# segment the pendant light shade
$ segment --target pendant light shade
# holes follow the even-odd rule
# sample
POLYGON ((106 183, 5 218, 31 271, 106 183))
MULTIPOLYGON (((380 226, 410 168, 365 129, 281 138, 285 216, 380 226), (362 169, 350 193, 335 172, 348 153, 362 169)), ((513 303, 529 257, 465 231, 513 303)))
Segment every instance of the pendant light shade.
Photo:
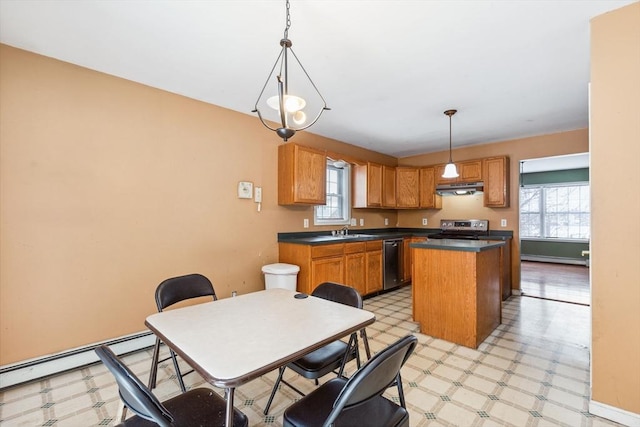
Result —
POLYGON ((445 167, 444 172, 442 176, 444 178, 455 178, 459 176, 456 166, 452 160, 452 154, 451 121, 451 117, 458 111, 453 109, 452 110, 448 110, 443 113, 449 117, 450 130, 449 147, 449 161, 445 167))
POLYGON ((325 110, 329 110, 324 99, 297 57, 292 48, 292 43, 288 36, 288 31, 291 25, 289 0, 286 0, 286 24, 283 37, 280 41, 281 51, 260 93, 252 112, 257 113, 263 125, 269 129, 274 131, 285 141, 292 137, 297 131, 306 129, 315 123, 325 110), (271 126, 273 122, 278 123, 277 127, 271 126))

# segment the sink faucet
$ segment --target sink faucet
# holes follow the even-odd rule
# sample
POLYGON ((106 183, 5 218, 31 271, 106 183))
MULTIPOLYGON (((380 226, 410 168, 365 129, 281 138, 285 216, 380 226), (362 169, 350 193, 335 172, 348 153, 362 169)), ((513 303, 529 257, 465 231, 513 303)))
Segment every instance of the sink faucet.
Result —
POLYGON ((347 225, 346 225, 341 229, 340 233, 343 235, 348 235, 349 230, 347 225))

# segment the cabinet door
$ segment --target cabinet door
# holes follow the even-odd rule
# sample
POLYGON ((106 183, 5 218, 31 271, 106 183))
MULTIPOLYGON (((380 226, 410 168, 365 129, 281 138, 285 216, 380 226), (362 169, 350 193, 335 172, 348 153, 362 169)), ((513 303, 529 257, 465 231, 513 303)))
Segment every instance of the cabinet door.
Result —
POLYGON ((436 183, 435 177, 436 169, 433 167, 425 167, 419 169, 419 207, 422 208, 441 209, 442 205, 441 196, 437 194, 435 190, 436 186, 435 181, 436 183))
POLYGON ((482 181, 482 160, 475 160, 471 161, 467 161, 458 163, 459 169, 459 176, 456 181, 463 182, 477 182, 482 181))
POLYGON ((398 167, 396 170, 396 206, 399 208, 418 208, 420 195, 419 188, 419 169, 414 167, 398 167))
POLYGON ((383 178, 382 201, 382 207, 395 208, 396 206, 396 168, 384 165, 383 168, 383 178))
POLYGON ((489 207, 509 207, 509 161, 508 157, 503 156, 484 159, 484 206, 489 207))
POLYGON ((319 150, 295 144, 289 143, 278 147, 279 156, 278 173, 278 204, 283 205, 302 204, 307 205, 324 205, 326 201, 326 154, 319 150))
POLYGON ((353 207, 357 208, 378 207, 382 207, 382 185, 383 169, 382 165, 371 163, 364 165, 355 165, 353 169, 353 207))
POLYGON ((332 257, 313 259, 311 262, 311 292, 320 284, 327 281, 340 283, 344 283, 344 259, 343 255, 338 257, 332 257))
POLYGON ((365 252, 361 252, 357 253, 345 254, 345 279, 344 284, 357 290, 362 295, 366 295, 366 259, 365 252))
POLYGON ((366 251, 366 294, 379 291, 383 289, 382 275, 383 269, 382 250, 366 251))
POLYGON ((402 276, 403 282, 407 282, 411 280, 411 271, 412 267, 411 258, 411 250, 410 245, 412 241, 412 238, 404 238, 403 241, 403 263, 401 271, 402 271, 402 276))

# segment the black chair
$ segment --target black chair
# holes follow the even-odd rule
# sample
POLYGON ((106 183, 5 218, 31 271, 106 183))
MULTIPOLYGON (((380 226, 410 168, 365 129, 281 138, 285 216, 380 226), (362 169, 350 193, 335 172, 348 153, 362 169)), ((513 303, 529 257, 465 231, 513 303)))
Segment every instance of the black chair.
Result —
MULTIPOLYGON (((155 294, 156 303, 159 313, 168 307, 181 301, 201 297, 211 296, 215 301, 217 298, 213 286, 209 279, 200 274, 191 274, 167 279, 158 285, 155 294)), ((156 385, 157 372, 158 364, 167 360, 172 359, 174 367, 181 391, 185 393, 186 389, 183 379, 184 376, 194 371, 191 370, 181 373, 175 352, 169 348, 170 356, 159 361, 159 356, 161 340, 156 337, 149 379, 148 387, 151 391, 156 385)))
MULTIPOLYGON (((166 427, 225 426, 226 401, 211 389, 205 388, 199 388, 188 391, 161 403, 156 397, 118 358, 107 346, 102 345, 94 350, 98 356, 114 376, 118 385, 120 396, 126 407, 136 414, 119 425, 121 427, 146 427, 157 426, 166 427)), ((234 426, 248 426, 248 420, 245 414, 234 408, 234 426)))
POLYGON ((400 370, 413 351, 417 343, 416 336, 410 335, 400 339, 374 356, 348 379, 340 377, 332 379, 290 406, 284 412, 283 427, 340 426, 396 426, 409 427, 409 414, 405 407, 400 370), (401 406, 385 398, 382 393, 393 384, 397 384, 401 406))
MULTIPOLYGON (((338 370, 338 376, 342 378, 345 364, 355 358, 359 369, 361 365, 358 337, 358 332, 351 334, 348 343, 338 340, 324 346, 280 368, 279 373, 264 411, 265 416, 268 412, 280 383, 285 384, 304 397, 303 392, 282 378, 287 367, 306 378, 315 380, 317 386, 318 379, 331 372, 338 370)), ((362 309, 363 305, 362 297, 355 289, 339 284, 331 282, 323 282, 312 292, 313 296, 340 303, 362 309)), ((368 360, 371 356, 369 345, 365 329, 360 332, 368 360)))

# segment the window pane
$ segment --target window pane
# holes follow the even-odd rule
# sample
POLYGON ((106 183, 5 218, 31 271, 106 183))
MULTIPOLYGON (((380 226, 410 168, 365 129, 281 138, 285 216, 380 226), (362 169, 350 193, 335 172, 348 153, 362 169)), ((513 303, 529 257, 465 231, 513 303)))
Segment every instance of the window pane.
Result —
POLYGON ((350 182, 350 170, 349 166, 342 168, 337 168, 333 166, 333 162, 327 162, 327 169, 326 194, 326 206, 315 206, 314 224, 347 224, 350 216, 349 194, 350 182))

